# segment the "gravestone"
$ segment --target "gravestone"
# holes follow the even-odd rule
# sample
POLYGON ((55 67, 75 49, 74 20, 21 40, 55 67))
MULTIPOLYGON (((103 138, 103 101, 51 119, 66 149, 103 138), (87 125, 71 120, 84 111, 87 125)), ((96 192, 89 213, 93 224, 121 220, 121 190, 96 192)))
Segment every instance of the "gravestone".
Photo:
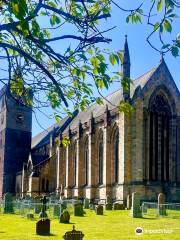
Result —
POLYGON ((64 210, 60 217, 60 223, 69 223, 70 219, 70 215, 68 211, 66 210, 64 210))
POLYGON ((29 219, 33 219, 34 217, 33 213, 27 213, 27 218, 29 219))
POLYGON ((112 198, 108 195, 107 194, 106 200, 105 209, 108 210, 112 210, 113 206, 113 202, 112 198))
POLYGON ((89 208, 91 210, 95 210, 95 205, 92 203, 90 203, 89 208))
POLYGON ((131 200, 131 195, 127 195, 127 206, 126 204, 127 210, 130 210, 131 208, 132 198, 131 200))
POLYGON ((62 212, 63 210, 67 209, 67 202, 63 200, 62 199, 61 208, 62 212))
POLYGON ((39 235, 50 235, 50 220, 48 219, 43 219, 39 220, 36 224, 36 234, 39 235))
POLYGON ((90 201, 89 199, 85 198, 84 201, 84 209, 89 209, 90 201))
POLYGON ((140 194, 136 192, 135 191, 132 195, 132 203, 131 212, 131 216, 134 218, 141 218, 142 216, 142 214, 140 206, 140 194))
POLYGON ((166 213, 166 209, 164 203, 165 205, 165 195, 162 193, 161 192, 158 196, 158 215, 161 216, 166 216, 167 214, 166 213))
POLYGON ((83 204, 81 203, 78 203, 74 204, 74 216, 84 216, 83 204))
POLYGON ((35 197, 33 200, 35 214, 39 214, 41 211, 42 206, 40 205, 42 205, 41 202, 40 197, 35 197))
POLYGON ((46 196, 43 196, 42 200, 41 198, 42 207, 39 217, 45 219, 43 218, 47 218, 48 217, 46 212, 47 206, 47 202, 48 202, 46 198, 46 196))
POLYGON ((54 217, 59 217, 60 215, 60 209, 61 211, 60 207, 61 208, 60 204, 55 204, 53 209, 53 213, 54 217))
POLYGON ((66 240, 82 240, 84 236, 84 235, 81 231, 77 231, 76 232, 75 227, 73 224, 73 230, 71 231, 66 232, 64 236, 62 237, 66 240))
POLYGON ((96 215, 103 215, 103 206, 101 205, 97 205, 95 208, 96 215))
POLYGON ((123 203, 115 202, 113 205, 113 210, 124 210, 125 208, 124 204, 123 203))
POLYGON ((4 206, 5 204, 4 209, 4 213, 14 213, 13 204, 13 198, 11 193, 6 193, 4 197, 4 206))

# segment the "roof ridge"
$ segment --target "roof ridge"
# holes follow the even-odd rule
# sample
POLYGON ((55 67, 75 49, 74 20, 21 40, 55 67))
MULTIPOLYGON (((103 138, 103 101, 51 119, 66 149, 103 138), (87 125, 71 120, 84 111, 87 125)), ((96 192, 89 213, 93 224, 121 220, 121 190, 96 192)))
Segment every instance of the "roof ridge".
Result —
POLYGON ((154 67, 150 70, 141 75, 137 78, 132 81, 136 81, 143 77, 149 73, 153 71, 154 72, 159 66, 159 65, 155 67, 154 67))

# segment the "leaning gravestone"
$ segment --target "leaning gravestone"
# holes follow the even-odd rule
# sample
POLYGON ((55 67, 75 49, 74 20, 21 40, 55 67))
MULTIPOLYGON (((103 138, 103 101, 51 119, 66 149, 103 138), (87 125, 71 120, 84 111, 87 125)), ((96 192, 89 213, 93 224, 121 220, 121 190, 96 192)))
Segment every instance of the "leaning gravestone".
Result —
POLYGON ((105 207, 106 210, 112 210, 113 206, 113 202, 112 198, 108 195, 106 198, 106 202, 105 207))
POLYGON ((82 240, 84 236, 84 235, 81 231, 77 231, 76 232, 75 227, 73 224, 73 230, 71 231, 66 232, 64 236, 62 237, 66 240, 82 240))
POLYGON ((131 195, 127 195, 127 206, 126 204, 127 210, 130 210, 131 208, 132 198, 131 200, 131 195))
POLYGON ((4 213, 14 213, 13 204, 13 198, 11 193, 6 193, 4 197, 4 205, 5 203, 4 209, 4 213))
POLYGON ((41 235, 50 235, 50 220, 48 219, 43 219, 39 220, 36 224, 36 234, 41 235))
POLYGON ((166 216, 167 214, 166 213, 166 209, 164 203, 165 205, 165 195, 162 193, 161 192, 158 196, 158 215, 161 216, 166 216))
POLYGON ((81 203, 76 203, 78 204, 74 204, 74 216, 84 216, 83 204, 81 203))
POLYGON ((134 218, 141 218, 142 216, 142 214, 140 206, 140 194, 136 192, 135 191, 132 195, 132 201, 131 216, 134 218))
POLYGON ((64 210, 60 217, 60 223, 69 223, 70 219, 70 215, 68 211, 66 210, 64 210))
POLYGON ((84 201, 84 209, 89 209, 90 201, 89 199, 85 198, 84 201))
POLYGON ((103 215, 103 206, 101 205, 97 205, 95 208, 96 215, 103 215))

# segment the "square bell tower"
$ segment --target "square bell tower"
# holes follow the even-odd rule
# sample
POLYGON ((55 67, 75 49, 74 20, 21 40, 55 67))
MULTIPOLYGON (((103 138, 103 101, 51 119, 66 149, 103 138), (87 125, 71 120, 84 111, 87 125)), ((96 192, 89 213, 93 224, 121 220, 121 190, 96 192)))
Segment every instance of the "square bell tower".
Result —
POLYGON ((5 192, 15 193, 15 188, 16 174, 23 169, 23 162, 27 162, 29 154, 31 149, 32 127, 32 107, 28 107, 18 100, 11 95, 8 90, 7 86, 4 86, 0 91, 0 199, 5 192))

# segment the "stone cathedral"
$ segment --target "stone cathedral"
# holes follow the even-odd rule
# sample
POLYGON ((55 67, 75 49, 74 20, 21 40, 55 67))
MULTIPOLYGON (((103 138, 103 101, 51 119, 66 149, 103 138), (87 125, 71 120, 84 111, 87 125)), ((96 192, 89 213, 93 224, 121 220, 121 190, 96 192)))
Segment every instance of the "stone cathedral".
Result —
MULTIPOLYGON (((164 192, 169 201, 180 201, 180 94, 163 58, 159 65, 132 82, 128 93, 120 89, 109 95, 103 105, 94 104, 89 107, 87 112, 75 112, 72 117, 66 117, 60 123, 54 125, 31 139, 32 110, 14 101, 8 94, 7 89, 3 88, 0 93, 0 102, 1 108, 0 119, 0 193, 1 197, 5 192, 11 192, 21 197, 27 195, 34 196, 42 194, 58 194, 63 191, 65 197, 70 198, 74 197, 94 199, 105 199, 108 194, 115 200, 126 201, 127 196, 135 191, 139 192, 143 200, 156 200, 159 192, 164 192), (134 106, 134 112, 129 116, 119 112, 118 106, 121 100, 129 101, 134 106), (70 141, 67 147, 57 144, 58 140, 66 136, 70 141)), ((124 49, 124 58, 122 66, 123 77, 130 77, 130 55, 126 38, 124 49)))

